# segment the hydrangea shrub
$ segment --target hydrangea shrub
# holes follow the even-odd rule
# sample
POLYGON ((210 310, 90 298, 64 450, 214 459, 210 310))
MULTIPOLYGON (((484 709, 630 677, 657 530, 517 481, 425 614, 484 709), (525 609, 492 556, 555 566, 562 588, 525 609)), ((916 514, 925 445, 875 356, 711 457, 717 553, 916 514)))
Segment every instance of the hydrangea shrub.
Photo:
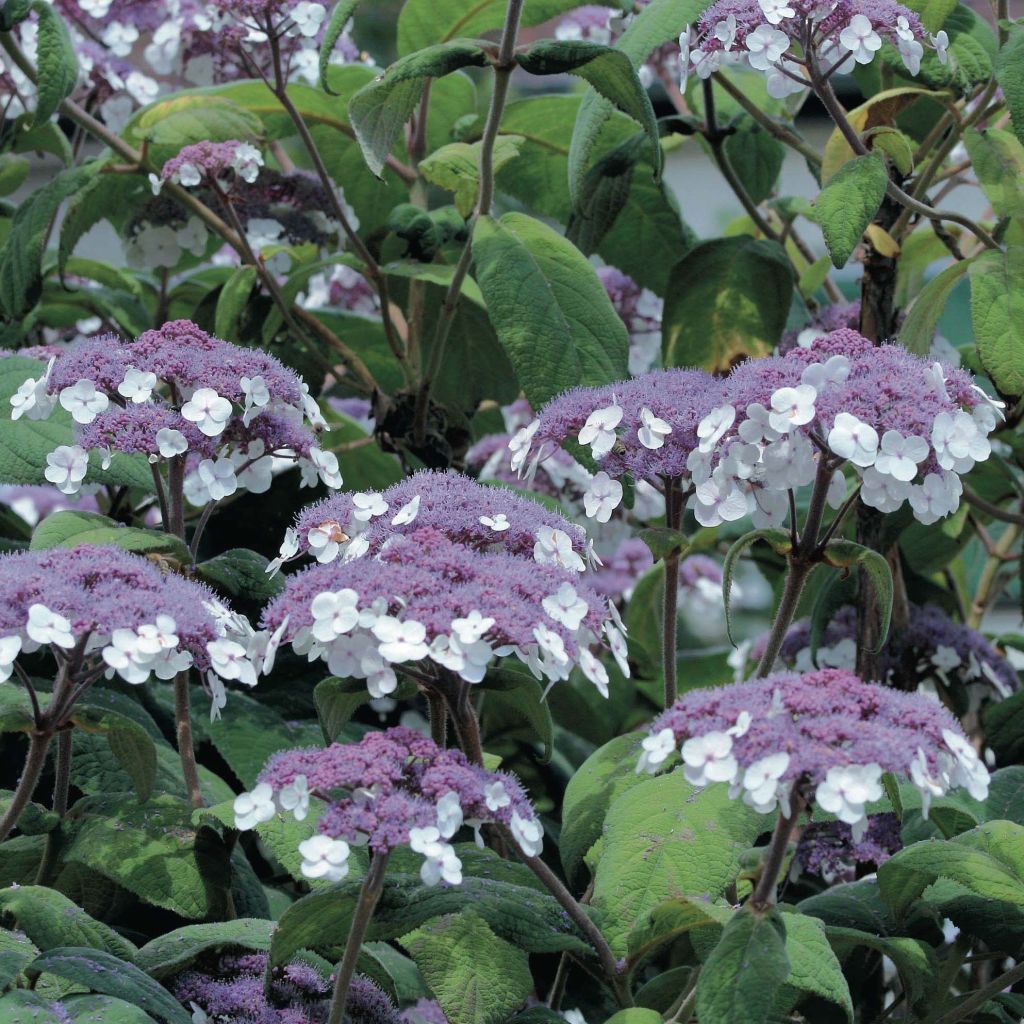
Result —
POLYGON ((1010 4, 871 0, 479 0, 0 0, 0 1022, 151 1024, 888 1024, 1002 1023, 1024 1019, 1024 712, 1020 589, 1024 500, 1021 174, 1024 169, 1024 25, 1010 4))

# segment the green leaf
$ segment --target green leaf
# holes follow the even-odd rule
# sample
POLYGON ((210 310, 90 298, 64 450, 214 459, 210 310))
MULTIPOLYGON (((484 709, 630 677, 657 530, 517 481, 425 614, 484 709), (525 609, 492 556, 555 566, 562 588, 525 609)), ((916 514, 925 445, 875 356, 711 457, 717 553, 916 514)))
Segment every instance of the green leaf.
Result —
POLYGON ((583 40, 541 40, 517 56, 518 64, 530 74, 544 76, 568 73, 580 77, 590 84, 596 93, 642 126, 652 148, 651 161, 658 176, 661 166, 661 152, 658 129, 652 105, 629 56, 622 50, 583 40))
POLYGON ((645 782, 645 777, 636 773, 644 733, 634 732, 611 739, 591 755, 570 778, 563 800, 562 827, 559 846, 561 861, 567 877, 572 884, 580 883, 586 854, 600 838, 608 808, 620 794, 645 782))
MULTIPOLYGON (((496 855, 480 853, 474 861, 475 846, 457 846, 456 851, 463 863, 463 883, 456 887, 425 887, 418 876, 390 869, 368 932, 369 940, 391 940, 435 918, 472 908, 498 936, 528 952, 553 952, 565 950, 588 954, 591 949, 567 919, 559 904, 545 891, 537 890, 530 870, 519 864, 494 864, 496 855)), ((315 892, 296 901, 282 915, 272 940, 271 961, 274 965, 287 963, 299 949, 311 949, 331 959, 340 958, 361 887, 358 879, 351 878, 315 892)))
POLYGON ((269 952, 274 926, 274 922, 250 918, 185 926, 158 936, 140 949, 134 959, 136 964, 149 975, 159 980, 179 973, 200 957, 213 952, 238 949, 269 952))
POLYGON ((732 638, 730 610, 730 599, 732 583, 736 562, 743 553, 760 540, 769 544, 777 554, 786 555, 792 550, 792 539, 789 533, 781 528, 761 528, 749 532, 734 542, 727 553, 723 563, 723 595, 727 632, 731 642, 735 643, 732 638))
POLYGON ((744 236, 700 242, 692 247, 674 267, 667 288, 662 333, 662 348, 665 367, 697 366, 712 372, 724 372, 743 357, 765 355, 779 342, 786 323, 795 276, 784 250, 778 243, 744 236))
POLYGON ((542 222, 521 213, 508 213, 498 221, 488 216, 478 219, 472 243, 477 279, 499 339, 507 352, 528 400, 536 409, 566 388, 607 384, 627 377, 628 335, 589 261, 569 242, 542 222))
POLYGON ((744 113, 732 124, 733 132, 726 136, 723 145, 726 156, 755 204, 761 203, 772 195, 781 170, 785 154, 784 146, 762 128, 748 115, 744 113))
POLYGON ((133 961, 138 951, 134 945, 105 924, 94 919, 62 893, 42 886, 30 885, 0 890, 0 912, 11 915, 18 930, 24 933, 41 952, 72 943, 76 945, 100 950, 129 961, 133 961))
POLYGON ((913 172, 914 164, 914 145, 905 133, 894 127, 883 125, 872 129, 865 133, 864 140, 873 151, 879 151, 887 155, 902 176, 907 177, 913 172))
POLYGON ((697 897, 681 896, 657 905, 628 937, 628 957, 631 964, 637 964, 645 957, 657 949, 696 929, 709 929, 709 934, 719 935, 724 925, 735 915, 732 907, 697 897))
POLYGON ((632 1007, 616 1012, 604 1024, 658 1024, 662 1019, 661 1014, 654 1010, 640 1007, 632 1007))
POLYGON ((996 64, 996 77, 1005 97, 1007 108, 1010 114, 1013 128, 1018 140, 1024 142, 1024 24, 1018 23, 1010 26, 1006 40, 999 52, 996 64))
POLYGON ((854 1014, 850 992, 839 961, 831 948, 823 923, 814 917, 795 913, 782 915, 785 929, 786 953, 791 968, 785 986, 797 990, 802 994, 826 1000, 842 1008, 848 1021, 853 1022, 854 1014))
POLYGON ((747 905, 737 912, 724 929, 722 936, 704 965, 697 983, 696 1012, 702 1024, 761 1024, 768 1020, 773 1005, 790 971, 786 950, 784 923, 776 907, 760 913, 747 905))
POLYGON ((1012 763, 1016 761, 1024 760, 1024 691, 1020 691, 1001 702, 989 704, 984 713, 984 720, 987 742, 995 752, 999 763, 1012 763))
POLYGON ((482 67, 488 63, 487 54, 478 42, 462 39, 432 46, 402 58, 390 66, 385 73, 355 93, 348 105, 349 117, 367 164, 375 175, 381 177, 385 161, 400 133, 419 103, 427 80, 446 76, 462 68, 473 66, 482 67))
POLYGON ((355 711, 371 699, 364 680, 348 678, 329 677, 317 684, 314 690, 314 700, 325 742, 329 744, 334 742, 340 732, 351 719, 355 711))
POLYGON ((983 366, 999 390, 1005 394, 1016 395, 1024 393, 1024 246, 1012 246, 1004 252, 986 251, 972 263, 968 273, 971 283, 971 311, 975 337, 983 366))
POLYGON ((904 848, 878 869, 878 881, 882 896, 897 914, 904 914, 913 901, 938 879, 947 879, 988 900, 1024 908, 1024 826, 1004 821, 988 822, 948 840, 926 840, 904 848))
POLYGON ((218 297, 215 313, 214 332, 218 337, 229 340, 239 340, 238 330, 240 318, 247 308, 250 296, 256 281, 256 267, 244 265, 237 268, 222 288, 218 297))
POLYGON ((95 161, 79 167, 62 171, 20 203, 11 224, 10 232, 0 254, 0 307, 10 319, 19 319, 32 308, 39 296, 41 288, 41 266, 50 227, 63 201, 83 189, 98 173, 100 163, 95 161))
POLYGON ((29 173, 30 163, 27 159, 9 153, 5 153, 0 156, 0 196, 10 195, 18 190, 26 181, 29 173))
POLYGON ((263 125, 258 115, 224 95, 206 94, 199 103, 189 94, 177 94, 144 108, 134 116, 122 133, 127 141, 147 144, 149 159, 157 165, 176 155, 185 146, 205 141, 218 142, 258 138, 263 133, 263 125))
MULTIPOLYGON (((636 15, 614 47, 629 59, 634 69, 639 69, 653 51, 664 44, 677 40, 684 27, 697 20, 699 16, 710 4, 710 0, 654 0, 636 15)), ((569 155, 569 188, 574 206, 578 203, 584 178, 595 155, 595 149, 614 107, 608 99, 595 92, 587 95, 580 106, 569 155)))
POLYGON ((100 1020, 104 1024, 152 1024, 153 1018, 139 1006, 124 1000, 105 995, 78 995, 64 998, 63 1004, 70 1017, 71 1024, 94 1024, 100 1020))
POLYGON ((68 261, 77 244, 93 225, 105 220, 117 226, 139 206, 152 198, 147 177, 141 174, 99 174, 71 198, 67 205, 59 228, 58 271, 63 278, 68 261))
POLYGON ((83 812, 83 823, 64 852, 65 861, 80 864, 108 878, 139 896, 144 902, 167 909, 187 919, 202 919, 224 914, 229 875, 226 850, 211 830, 196 830, 191 824, 191 808, 182 800, 160 794, 141 806, 118 797, 89 797, 75 805, 83 812))
POLYGON ((883 160, 877 154, 866 154, 845 163, 827 182, 815 201, 816 216, 834 266, 840 269, 845 266, 879 208, 884 197, 888 181, 888 174, 883 160))
POLYGON ((527 954, 494 934, 484 919, 470 910, 458 915, 447 916, 404 937, 403 942, 451 1024, 498 1024, 523 1003, 534 987, 527 954))
POLYGON ((51 1008, 52 1001, 34 992, 21 989, 16 989, 0 996, 0 1024, 62 1024, 62 1020, 51 1008))
POLYGON ((171 1024, 190 1024, 191 1017, 177 1001, 165 989, 135 966, 106 952, 82 947, 67 946, 50 950, 36 959, 29 969, 35 972, 51 974, 100 993, 122 999, 171 1024))
POLYGON ((249 549, 234 548, 196 565, 196 574, 201 580, 228 597, 256 601, 263 604, 282 591, 285 582, 279 575, 272 578, 265 572, 269 562, 265 557, 249 549))
POLYGON ((832 566, 846 569, 856 567, 865 575, 870 582, 879 606, 879 645, 883 645, 888 635, 893 601, 893 586, 892 573, 888 563, 884 556, 868 548, 847 540, 833 540, 827 545, 824 553, 825 561, 832 566))
MULTIPOLYGON (((433 44, 447 42, 458 37, 477 36, 500 28, 504 23, 508 0, 408 0, 403 6, 398 21, 397 40, 399 54, 405 55, 433 44)), ((529 0, 523 11, 521 25, 525 28, 540 24, 579 5, 575 0, 529 0)))
POLYGON ((70 95, 76 84, 79 72, 79 66, 73 43, 66 26, 54 7, 43 0, 37 0, 31 5, 38 17, 37 28, 38 34, 37 53, 38 89, 35 126, 45 124, 57 110, 61 102, 70 95))
POLYGON ((930 33, 936 33, 943 27, 949 15, 958 5, 958 0, 912 0, 907 6, 919 15, 926 30, 930 33))
POLYGON ((320 85, 328 94, 333 91, 328 80, 328 70, 335 45, 359 6, 361 0, 338 0, 333 9, 324 32, 320 46, 318 67, 320 85))
MULTIPOLYGON (((455 142, 442 147, 420 162, 419 170, 428 181, 447 191, 454 193, 456 209, 464 217, 468 217, 472 211, 478 195, 480 158, 482 143, 455 142)), ((503 135, 495 140, 493 163, 495 173, 519 155, 519 149, 523 140, 521 136, 503 135)))
POLYGON ((677 772, 647 780, 621 794, 612 804, 605 819, 602 848, 594 880, 593 906, 602 913, 605 934, 613 950, 620 954, 625 951, 630 933, 658 903, 680 893, 719 895, 736 879, 740 854, 751 845, 764 826, 764 819, 740 802, 729 800, 726 786, 711 786, 698 792, 677 772))
POLYGON ((922 356, 927 355, 934 339, 938 324, 953 290, 970 268, 972 259, 964 259, 956 262, 946 268, 927 283, 915 299, 899 332, 900 343, 909 351, 922 356))
POLYGON ((993 74, 997 53, 997 40, 992 28, 964 4, 958 3, 946 18, 943 26, 949 37, 948 58, 945 63, 940 62, 936 52, 926 49, 916 81, 933 90, 952 88, 960 95, 968 95, 974 87, 990 80, 993 74))
POLYGON ((26 965, 32 961, 40 950, 22 932, 5 929, 0 929, 0 989, 4 989, 10 986, 21 973, 26 965))
POLYGON ((30 545, 31 551, 75 547, 85 544, 100 546, 109 545, 140 554, 158 554, 170 556, 183 565, 191 565, 192 559, 188 547, 179 538, 161 531, 120 526, 113 520, 98 513, 70 510, 54 512, 35 527, 30 545))
POLYGON ((1024 213, 1024 147, 1014 135, 1007 131, 996 128, 980 131, 970 128, 965 132, 964 139, 978 181, 989 200, 996 215, 1002 217, 1021 217, 1024 213))

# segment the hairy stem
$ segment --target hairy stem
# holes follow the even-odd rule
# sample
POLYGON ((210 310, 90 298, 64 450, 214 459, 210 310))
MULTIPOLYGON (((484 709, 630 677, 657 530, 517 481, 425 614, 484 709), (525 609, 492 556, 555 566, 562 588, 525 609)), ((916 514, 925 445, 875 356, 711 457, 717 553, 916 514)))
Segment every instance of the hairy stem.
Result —
POLYGON ((337 969, 327 1024, 343 1024, 350 983, 355 972, 360 950, 384 885, 388 855, 375 852, 372 857, 369 869, 363 881, 357 905, 352 920, 342 959, 337 969))
POLYGON ((788 815, 780 811, 769 845, 767 856, 762 867, 762 872, 750 899, 751 905, 756 909, 765 909, 775 903, 779 878, 788 849, 789 842, 804 804, 803 800, 794 795, 792 799, 792 805, 788 815))
POLYGON ((427 690, 426 696, 429 718, 431 738, 439 747, 443 748, 447 746, 447 719, 448 715, 446 702, 440 694, 427 690))
MULTIPOLYGON (((73 749, 73 729, 69 728, 61 731, 57 737, 57 743, 54 787, 52 801, 52 809, 62 820, 67 812, 69 798, 71 765, 73 749)), ((38 869, 35 881, 37 885, 48 885, 59 848, 61 837, 61 823, 46 835, 43 856, 38 869)))
POLYGON ((420 441, 424 435, 431 387, 440 370, 464 281, 472 261, 472 236, 477 219, 490 213, 494 191, 494 150, 508 93, 511 76, 515 66, 514 53, 525 0, 508 0, 504 24, 497 58, 494 68, 494 82, 487 119, 480 145, 479 187, 477 201, 467 226, 467 239, 457 264, 440 312, 427 365, 417 394, 415 424, 416 436, 420 441))
MULTIPOLYGON (((680 564, 680 553, 677 547, 664 558, 665 570, 662 616, 662 662, 664 685, 664 707, 669 708, 678 697, 677 637, 678 587, 680 564)), ((682 520, 683 504, 682 495, 674 479, 668 479, 665 484, 666 524, 669 530, 679 530, 682 520)))
POLYGON ((991 602, 998 591, 998 583, 1001 571, 1006 563, 1007 557, 1021 535, 1022 527, 1011 523, 993 545, 993 550, 984 564, 970 610, 967 625, 974 629, 978 629, 991 602))
POLYGON ((632 999, 625 983, 625 975, 619 971, 614 954, 600 930, 583 908, 546 863, 538 857, 526 855, 507 827, 500 825, 496 827, 509 847, 515 849, 520 857, 563 908, 591 944, 597 954, 603 971, 621 1006, 632 1006, 632 999))
POLYGON ((975 992, 951 1010, 934 1019, 933 1024, 953 1024, 970 1016, 992 998, 1024 978, 1024 960, 1008 971, 994 979, 989 983, 975 992))
POLYGON ((478 719, 470 698, 471 684, 456 679, 454 691, 446 695, 447 704, 453 721, 461 749, 472 763, 483 766, 483 751, 478 719))
POLYGON ((191 804, 195 808, 200 808, 206 805, 202 795, 192 733, 189 682, 190 671, 186 670, 176 676, 174 682, 176 738, 186 787, 191 804))
POLYGON ((9 806, 0 823, 0 842, 6 839, 17 824, 21 814, 29 802, 41 776, 52 737, 52 732, 32 730, 29 734, 29 747, 23 769, 9 806))

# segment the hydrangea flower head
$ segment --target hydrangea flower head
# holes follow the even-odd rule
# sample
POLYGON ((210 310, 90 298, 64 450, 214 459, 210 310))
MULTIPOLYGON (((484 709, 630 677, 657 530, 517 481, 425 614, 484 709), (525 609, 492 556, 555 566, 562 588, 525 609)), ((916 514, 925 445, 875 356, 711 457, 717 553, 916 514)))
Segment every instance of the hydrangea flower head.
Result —
POLYGON ((538 678, 565 679, 576 664, 601 691, 606 693, 608 674, 591 651, 603 634, 627 673, 623 636, 609 615, 607 603, 580 575, 557 564, 496 550, 485 550, 451 541, 442 528, 419 524, 418 518, 406 532, 393 534, 374 556, 318 564, 289 577, 284 591, 269 604, 262 620, 269 631, 283 630, 297 653, 325 661, 333 674, 365 679, 373 697, 386 696, 397 687, 396 670, 407 664, 420 676, 436 677, 443 669, 469 682, 480 682, 494 658, 515 654, 538 678))
POLYGON ((811 823, 802 831, 795 855, 796 860, 807 873, 820 875, 829 885, 836 881, 850 882, 855 880, 858 866, 879 866, 902 848, 900 823, 897 814, 886 812, 869 816, 866 831, 858 842, 853 839, 851 826, 841 821, 811 823))
POLYGON ((630 343, 628 369, 633 376, 647 373, 660 357, 661 345, 661 326, 664 301, 648 289, 641 287, 632 278, 613 267, 598 268, 597 274, 609 297, 615 310, 627 328, 630 343))
POLYGON ((251 644, 258 635, 243 620, 219 603, 205 586, 175 574, 165 574, 147 559, 113 547, 81 547, 0 555, 0 682, 11 677, 17 656, 46 646, 66 653, 80 648, 84 657, 82 673, 102 672, 136 685, 151 678, 170 679, 191 666, 216 678, 255 684, 264 657, 240 643, 243 638, 251 644))
POLYGON ((58 404, 69 412, 75 424, 77 445, 58 448, 50 457, 47 478, 67 493, 75 493, 87 475, 90 452, 144 454, 154 463, 182 458, 187 464, 186 494, 198 506, 243 487, 258 493, 268 488, 275 457, 298 462, 306 485, 320 481, 337 488, 342 482, 336 456, 318 447, 316 430, 326 425, 303 380, 268 353, 218 340, 188 321, 172 321, 128 343, 109 335, 81 338, 55 356, 39 380, 27 380, 20 391, 32 392, 33 402, 12 403, 12 417, 48 415, 58 404))
POLYGON ((856 64, 870 64, 885 41, 897 48, 907 70, 916 76, 926 46, 936 50, 941 61, 945 59, 945 39, 928 35, 916 13, 894 0, 842 0, 825 6, 811 0, 718 0, 702 14, 694 32, 685 33, 684 61, 703 79, 708 78, 728 58, 739 60, 766 76, 769 95, 779 99, 808 87, 803 71, 809 52, 821 66, 823 74, 851 72, 856 64))
POLYGON ((861 839, 867 824, 865 806, 882 798, 881 774, 888 771, 911 781, 921 792, 925 814, 932 798, 962 786, 976 799, 986 799, 990 775, 953 716, 933 699, 863 682, 850 671, 825 669, 806 673, 781 673, 723 687, 690 691, 654 720, 637 771, 652 770, 678 748, 687 780, 698 787, 717 782, 730 783, 730 796, 741 798, 760 813, 770 813, 780 806, 788 812, 795 792, 852 827, 854 839, 861 839))
POLYGON ((208 182, 215 182, 229 175, 250 183, 255 181, 263 164, 263 156, 256 147, 249 143, 236 140, 222 142, 203 141, 183 147, 179 153, 164 164, 160 176, 160 182, 169 181, 187 187, 195 187, 208 182))
POLYGON ((336 881, 346 876, 351 846, 365 845, 381 855, 403 845, 424 856, 420 874, 426 885, 461 883, 461 863, 450 841, 464 824, 478 833, 482 823, 497 823, 508 827, 526 856, 538 856, 542 843, 542 828, 519 781, 507 773, 490 772, 469 762, 461 751, 442 748, 413 729, 398 727, 366 734, 358 743, 289 751, 272 755, 252 792, 241 794, 235 801, 236 827, 245 831, 283 811, 302 819, 308 811, 310 794, 328 804, 317 824, 317 834, 300 844, 304 875, 336 881))
MULTIPOLYGON (((313 968, 298 961, 272 970, 267 983, 268 955, 264 953, 248 953, 240 955, 224 955, 214 962, 196 967, 177 976, 169 986, 176 999, 191 1010, 194 1024, 218 1024, 229 1021, 233 1024, 323 1024, 329 1012, 331 992, 330 982, 313 968)), ((351 980, 346 1007, 346 1017, 354 1024, 399 1024, 399 1014, 383 991, 363 975, 355 975, 351 980)))
MULTIPOLYGON (((708 526, 753 515, 757 526, 779 525, 788 513, 787 491, 810 484, 823 457, 859 478, 860 501, 883 512, 895 511, 908 500, 917 519, 928 525, 956 510, 962 490, 960 475, 991 454, 987 435, 994 429, 1002 405, 988 398, 964 370, 917 357, 898 345, 874 346, 854 330, 840 329, 780 356, 748 361, 735 368, 724 383, 724 402, 700 424, 701 444, 689 462, 695 489, 692 503, 697 520, 708 526)), ((845 480, 835 475, 829 501, 836 508, 846 498, 845 480)))

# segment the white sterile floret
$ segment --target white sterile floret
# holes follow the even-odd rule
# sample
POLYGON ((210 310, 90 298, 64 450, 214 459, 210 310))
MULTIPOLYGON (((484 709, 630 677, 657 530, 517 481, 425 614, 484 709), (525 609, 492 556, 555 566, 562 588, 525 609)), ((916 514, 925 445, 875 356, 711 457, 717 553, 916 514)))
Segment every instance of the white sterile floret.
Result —
POLYGON ((301 0, 289 11, 289 15, 301 35, 306 38, 312 39, 317 35, 326 15, 326 10, 321 4, 307 0, 301 0))
POLYGON ((337 456, 334 452, 322 450, 316 446, 311 446, 309 452, 309 459, 319 478, 327 488, 337 490, 342 486, 343 480, 337 456))
POLYGON ((930 525, 951 514, 957 510, 963 488, 960 478, 954 473, 935 474, 929 472, 921 485, 909 485, 909 500, 916 519, 924 525, 930 525))
POLYGON ((29 608, 25 631, 30 640, 39 645, 51 644, 64 649, 70 649, 76 645, 69 620, 40 603, 34 603, 29 608))
POLYGON ((438 800, 437 807, 437 826, 442 838, 449 839, 457 832, 462 825, 464 818, 457 792, 449 791, 438 800))
POLYGON ((897 511, 906 499, 911 496, 914 489, 912 485, 882 473, 874 467, 868 467, 863 471, 860 498, 864 504, 883 512, 889 513, 897 511))
POLYGON ((815 415, 816 388, 808 384, 802 384, 797 387, 784 387, 775 391, 771 397, 771 405, 772 411, 769 416, 769 422, 772 428, 780 433, 787 433, 795 428, 811 421, 815 415))
POLYGON ((213 388, 200 388, 195 391, 191 398, 181 407, 181 415, 187 420, 194 423, 203 434, 210 437, 217 437, 223 432, 232 413, 232 406, 229 400, 219 395, 213 388))
POLYGON ((848 357, 841 355, 831 356, 825 363, 812 363, 805 368, 801 375, 801 384, 813 386, 820 394, 829 384, 842 384, 848 379, 850 371, 850 363, 848 357))
POLYGON ((425 859, 420 870, 420 878, 426 886, 434 886, 442 882, 451 885, 459 885, 462 881, 462 864, 451 845, 438 843, 433 846, 425 855, 425 859))
POLYGON ((879 439, 875 429, 851 414, 843 412, 836 415, 833 426, 829 433, 827 441, 829 448, 836 454, 862 468, 873 465, 877 455, 879 439))
POLYGON ((60 405, 70 413, 75 422, 83 425, 91 423, 97 416, 108 408, 109 400, 106 394, 97 391, 93 382, 85 379, 79 379, 75 385, 63 388, 59 397, 60 405))
POLYGON ((310 837, 299 844, 298 849, 303 858, 301 866, 302 875, 312 879, 323 879, 330 882, 338 882, 345 878, 349 871, 348 859, 350 854, 349 844, 342 840, 318 834, 310 837))
POLYGON ((732 752, 733 738, 725 732, 711 732, 703 736, 687 739, 681 749, 684 766, 684 775, 692 785, 702 787, 714 782, 732 782, 739 770, 737 762, 732 752))
POLYGON ((242 143, 236 149, 232 159, 232 167, 243 180, 251 184, 256 180, 259 170, 264 164, 262 155, 257 148, 247 143, 242 143))
POLYGON ((868 64, 873 60, 875 53, 882 47, 882 39, 875 30, 869 18, 862 14, 857 14, 852 17, 848 25, 840 32, 839 41, 842 46, 849 50, 857 63, 868 64))
POLYGON ((906 482, 913 480, 917 473, 917 466, 926 460, 930 450, 926 439, 913 435, 905 437, 897 430, 888 430, 882 435, 880 447, 874 466, 879 473, 890 475, 896 479, 906 482))
POLYGON ((589 609, 587 604, 578 594, 575 588, 569 583, 563 583, 555 594, 544 598, 542 604, 545 611, 550 617, 572 631, 576 631, 586 616, 589 609))
POLYGON ((774 442, 782 435, 771 427, 770 419, 772 414, 762 403, 752 403, 746 407, 746 417, 739 426, 737 431, 742 441, 751 444, 759 444, 763 442, 774 442))
POLYGON ((30 378, 22 383, 9 400, 12 407, 11 418, 16 421, 24 415, 30 420, 46 419, 53 410, 56 399, 47 393, 47 380, 45 376, 37 380, 30 378))
POLYGON ((866 827, 865 805, 882 797, 883 791, 881 783, 882 768, 873 763, 861 766, 854 765, 829 768, 825 778, 816 789, 816 801, 822 809, 837 816, 839 820, 854 827, 854 835, 856 840, 866 827))
POLYGON ((182 432, 173 428, 163 427, 156 433, 156 440, 160 456, 169 459, 182 454, 189 448, 187 440, 182 432))
POLYGON ((254 828, 259 824, 269 821, 274 817, 277 811, 272 787, 267 783, 258 783, 251 792, 243 792, 236 797, 233 804, 234 818, 234 827, 240 831, 247 831, 254 828))
POLYGON ((511 799, 503 782, 499 780, 494 782, 486 784, 484 790, 485 801, 486 805, 490 811, 495 812, 511 804, 511 799))
POLYGON ((795 17, 796 13, 795 9, 789 6, 789 0, 759 0, 759 6, 767 21, 772 25, 778 25, 782 20, 795 17))
POLYGON ((520 816, 517 812, 513 812, 510 825, 510 829, 516 841, 527 856, 536 857, 542 852, 543 844, 543 828, 539 820, 535 818, 527 819, 520 816))
POLYGON ((675 737, 671 728, 664 728, 656 734, 646 736, 641 742, 642 752, 635 770, 639 774, 645 771, 651 772, 675 752, 675 737))
POLYGON ((211 501, 218 501, 234 493, 237 489, 238 483, 233 462, 228 458, 218 458, 217 460, 205 459, 200 461, 196 471, 196 475, 199 485, 196 489, 197 495, 201 496, 200 504, 205 504, 201 497, 211 501))
POLYGON ((626 678, 630 678, 630 668, 628 660, 628 648, 624 633, 616 627, 606 622, 605 630, 610 650, 620 671, 626 678))
POLYGON ((314 620, 310 630, 314 638, 323 643, 329 643, 337 637, 350 632, 359 622, 358 593, 350 588, 344 588, 336 592, 322 592, 313 599, 310 608, 314 620))
POLYGON ((331 562, 339 555, 340 545, 350 539, 335 520, 328 520, 312 528, 307 532, 307 542, 317 561, 321 563, 331 562))
POLYGON ((943 733, 943 739, 956 758, 952 769, 949 773, 951 785, 965 788, 975 800, 983 801, 987 799, 990 779, 988 770, 974 748, 963 736, 946 729, 943 733))
POLYGON ((510 528, 510 523, 504 513, 498 513, 493 516, 484 515, 479 517, 479 522, 493 531, 498 533, 506 531, 510 528))
POLYGON ((531 423, 519 429, 513 436, 508 445, 509 450, 512 455, 510 466, 514 472, 520 473, 527 460, 532 444, 532 440, 540 425, 540 419, 534 419, 531 423))
POLYGON ((616 428, 622 420, 623 410, 613 399, 613 405, 596 410, 590 414, 579 434, 578 439, 581 445, 589 445, 594 458, 599 459, 610 452, 616 440, 616 428))
POLYGON ((396 526, 407 525, 415 521, 419 512, 421 501, 420 495, 416 495, 398 511, 391 521, 392 525, 396 526))
POLYGON ((467 682, 476 683, 483 679, 494 652, 490 644, 485 641, 462 642, 457 637, 439 635, 433 640, 429 649, 431 659, 458 675, 467 682))
POLYGON ((979 428, 977 422, 970 414, 959 410, 952 414, 945 412, 939 413, 934 420, 931 440, 940 468, 961 473, 969 472, 976 462, 986 460, 991 453, 991 444, 979 428))
POLYGON ((697 435, 700 440, 699 445, 699 451, 705 453, 713 451, 718 442, 734 423, 736 416, 735 408, 731 405, 725 405, 713 411, 702 419, 697 428, 697 435))
POLYGON ((275 576, 283 564, 296 556, 299 548, 299 539, 297 531, 293 528, 287 528, 279 551, 278 556, 267 565, 265 572, 271 577, 275 576))
POLYGON ((60 446, 46 456, 47 467, 44 471, 45 478, 56 486, 64 494, 74 494, 79 490, 88 470, 88 454, 82 447, 76 446, 60 446))
POLYGON ((826 495, 826 501, 829 507, 835 510, 840 508, 846 499, 848 491, 847 481, 842 471, 837 469, 833 474, 829 484, 826 495))
POLYGON ((924 750, 918 747, 915 757, 911 764, 910 771, 910 777, 912 782, 919 791, 922 799, 922 816, 927 820, 932 799, 946 794, 947 788, 943 780, 934 778, 930 773, 926 756, 924 750))
POLYGON ((754 70, 766 71, 788 50, 790 43, 790 37, 784 32, 766 25, 760 25, 746 36, 745 44, 748 52, 748 62, 754 70))
POLYGON ((751 806, 760 813, 769 813, 775 809, 778 798, 780 780, 788 768, 790 760, 789 753, 779 752, 760 759, 750 764, 743 773, 742 784, 744 802, 751 806))
POLYGON ((384 515, 388 511, 389 505, 377 492, 355 492, 352 501, 354 508, 353 515, 355 519, 366 523, 372 518, 384 515))
POLYGON ((15 661, 21 651, 22 643, 20 636, 15 635, 0 638, 0 682, 8 681, 12 674, 15 661))
POLYGON ((609 696, 609 685, 610 679, 606 668, 596 656, 588 649, 582 648, 579 653, 578 659, 580 668, 584 675, 595 687, 606 700, 609 696))
POLYGON ((586 515, 600 523, 607 523, 610 519, 613 512, 621 503, 623 495, 623 488, 619 481, 612 479, 606 472, 601 471, 593 477, 583 497, 584 508, 586 515))
POLYGON ((310 795, 307 777, 301 774, 296 776, 292 783, 280 790, 277 799, 280 806, 283 810, 292 812, 296 820, 301 821, 307 817, 310 803, 310 795))
POLYGON ((573 549, 572 540, 564 531, 541 525, 535 534, 534 559, 541 564, 550 564, 578 572, 584 572, 586 567, 582 558, 573 549))
POLYGON ((638 430, 638 438, 642 446, 651 450, 657 450, 663 447, 665 437, 672 433, 672 427, 668 422, 658 417, 644 406, 641 411, 641 426, 638 430))
POLYGON ((424 625, 414 620, 400 620, 395 617, 384 615, 378 618, 372 627, 372 634, 380 641, 378 649, 380 656, 390 663, 397 663, 420 660, 428 656, 430 646, 425 642, 426 630, 424 625))
POLYGON ((126 371, 124 378, 117 388, 118 394, 136 404, 142 403, 149 400, 156 385, 157 380, 155 372, 141 371, 133 367, 129 367, 126 371))
POLYGON ((263 407, 268 405, 271 399, 270 393, 262 376, 252 377, 244 376, 239 379, 244 396, 244 409, 243 422, 247 427, 263 407))
POLYGON ((213 671, 226 680, 236 680, 248 686, 255 686, 257 681, 255 669, 249 660, 247 649, 236 641, 225 638, 207 643, 207 649, 213 671))

